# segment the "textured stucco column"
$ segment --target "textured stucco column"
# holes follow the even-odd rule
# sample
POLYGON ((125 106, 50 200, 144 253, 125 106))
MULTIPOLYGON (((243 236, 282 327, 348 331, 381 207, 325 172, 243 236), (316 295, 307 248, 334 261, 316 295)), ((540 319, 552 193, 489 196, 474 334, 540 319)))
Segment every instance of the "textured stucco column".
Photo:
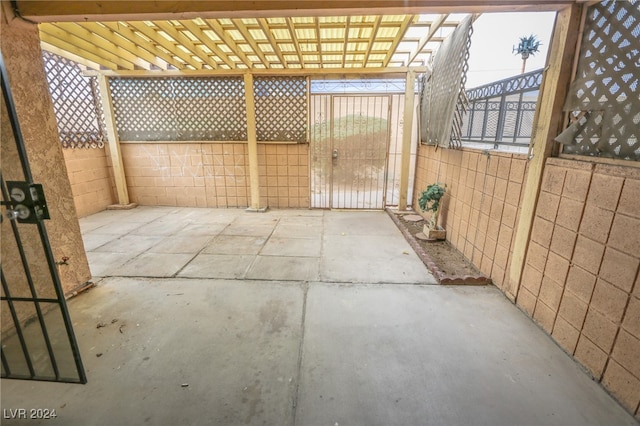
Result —
MULTIPOLYGON (((64 291, 68 294, 81 287, 90 280, 91 276, 81 235, 70 183, 68 177, 45 74, 37 26, 13 16, 9 2, 2 2, 0 21, 0 45, 8 76, 8 81, 13 97, 17 114, 33 176, 35 182, 43 184, 51 219, 45 222, 54 258, 59 261, 64 255, 69 258, 68 265, 59 265, 59 271, 64 291)), ((2 156, 2 168, 4 176, 20 176, 20 164, 2 156)), ((41 242, 36 239, 23 240, 23 245, 33 245, 33 253, 41 252, 41 242)), ((11 150, 12 138, 2 138, 3 152, 11 150)), ((3 119, 3 127, 8 125, 3 119)), ((45 262, 43 253, 41 261, 45 262)), ((3 128, 3 135, 7 129, 3 128)))

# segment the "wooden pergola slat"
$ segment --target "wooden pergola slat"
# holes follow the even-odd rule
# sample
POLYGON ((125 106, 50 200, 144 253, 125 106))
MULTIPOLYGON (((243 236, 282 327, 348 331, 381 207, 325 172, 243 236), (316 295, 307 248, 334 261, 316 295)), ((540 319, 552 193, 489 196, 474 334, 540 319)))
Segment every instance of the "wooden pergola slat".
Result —
POLYGON ((207 20, 205 21, 214 33, 222 40, 223 40, 227 47, 229 47, 234 54, 234 55, 238 57, 246 67, 250 68, 252 67, 252 63, 243 51, 238 47, 236 43, 226 32, 220 23, 216 20, 207 20))
POLYGON ((108 40, 98 33, 102 33, 101 29, 109 32, 105 28, 95 24, 92 30, 87 29, 76 23, 57 23, 56 26, 61 29, 109 52, 111 52, 116 56, 137 66, 143 69, 151 69, 151 63, 143 58, 138 54, 134 54, 124 48, 124 43, 112 39, 108 40))
POLYGON ((276 55, 279 59, 284 68, 288 68, 288 63, 284 57, 283 53, 279 47, 277 42, 273 36, 267 20, 263 18, 259 18, 258 21, 260 27, 265 34, 271 45, 276 55))
POLYGON ((418 44, 414 50, 410 52, 409 58, 407 62, 407 67, 411 64, 429 41, 431 41, 437 30, 441 28, 444 23, 449 15, 445 14, 438 17, 431 25, 427 34, 426 34, 419 40, 418 44))
POLYGON ((163 51, 157 48, 157 46, 141 37, 128 27, 116 22, 105 22, 104 25, 115 33, 119 34, 138 46, 142 49, 146 50, 149 54, 154 55, 160 59, 178 69, 184 69, 185 65, 163 51))
POLYGON ((202 64, 195 60, 189 55, 188 55, 178 48, 177 49, 176 44, 163 37, 156 31, 143 22, 131 22, 130 25, 158 45, 163 47, 176 56, 182 59, 185 63, 190 65, 196 69, 202 69, 202 64))
MULTIPOLYGON (((260 60, 265 67, 268 68, 270 67, 270 63, 262 51, 258 46, 256 42, 250 34, 247 28, 243 22, 239 19, 233 19, 232 21, 236 28, 242 35, 247 43, 250 45, 254 52, 253 52, 260 60)), ((237 48, 236 50, 241 50, 237 48)))
POLYGON ((196 23, 190 20, 184 20, 179 22, 206 46, 216 55, 221 58, 223 62, 231 68, 235 68, 235 64, 228 56, 228 55, 219 48, 216 43, 213 42, 210 37, 208 37, 196 23))
POLYGON ((209 65, 214 69, 218 68, 218 64, 198 46, 194 44, 191 40, 175 28, 173 25, 166 21, 157 21, 155 24, 166 33, 188 50, 201 59, 203 63, 209 65))
POLYGON ((96 34, 115 45, 141 58, 151 65, 152 65, 161 69, 167 69, 167 62, 159 59, 157 54, 152 53, 142 47, 140 43, 137 43, 129 38, 119 36, 111 29, 106 26, 95 23, 78 23, 78 25, 91 32, 96 34))
POLYGON ((401 25, 397 35, 395 39, 392 43, 392 45, 387 55, 383 62, 383 66, 387 67, 391 61, 399 44, 408 30, 412 21, 412 20, 416 18, 412 15, 407 15, 401 25))
POLYGON ((293 43, 302 68, 304 68, 304 60, 296 34, 295 29, 295 27, 291 19, 292 18, 287 17, 286 19, 288 30, 290 34, 291 38, 291 40, 293 43))
POLYGON ((439 28, 457 26, 458 22, 446 13, 431 21, 422 20, 416 15, 398 15, 322 16, 270 18, 203 18, 168 20, 112 22, 45 23, 40 26, 41 33, 56 47, 63 50, 68 48, 79 56, 90 51, 91 61, 113 70, 124 69, 253 69, 320 69, 378 67, 397 67, 407 64, 398 57, 409 58, 409 64, 422 54, 431 54, 431 50, 424 47, 431 42, 442 42, 444 38, 435 36, 439 28), (425 33, 417 38, 415 29, 425 33), (412 27, 411 37, 405 37, 412 27), (370 59, 377 54, 379 59, 370 59))
POLYGON ((56 46, 83 56, 83 52, 90 53, 94 61, 106 66, 121 69, 133 70, 135 68, 133 63, 125 60, 113 53, 103 49, 82 38, 68 32, 54 25, 48 25, 41 33, 41 35, 47 35, 42 40, 56 46))

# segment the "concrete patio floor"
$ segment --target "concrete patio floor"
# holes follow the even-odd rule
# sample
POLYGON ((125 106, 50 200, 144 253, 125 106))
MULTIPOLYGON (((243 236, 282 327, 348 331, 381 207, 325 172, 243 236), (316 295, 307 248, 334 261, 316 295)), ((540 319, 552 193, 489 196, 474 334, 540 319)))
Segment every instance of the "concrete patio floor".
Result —
MULTIPOLYGON (((93 425, 441 425, 636 425, 635 420, 494 287, 440 287, 435 282, 385 213, 291 210, 252 214, 239 210, 146 208, 105 212, 80 220, 97 287, 68 302, 89 380, 87 385, 2 380, 2 408, 56 408, 58 418, 29 424, 93 425)), ((28 424, 22 420, 3 420, 3 424, 28 424)))

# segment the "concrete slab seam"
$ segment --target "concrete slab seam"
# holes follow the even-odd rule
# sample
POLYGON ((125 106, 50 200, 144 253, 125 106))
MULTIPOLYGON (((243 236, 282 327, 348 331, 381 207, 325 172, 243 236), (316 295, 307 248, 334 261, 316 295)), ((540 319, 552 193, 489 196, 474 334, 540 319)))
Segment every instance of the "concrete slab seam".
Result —
POLYGON ((296 426, 296 419, 298 398, 302 374, 302 370, 304 351, 305 324, 307 305, 307 300, 310 283, 307 281, 302 282, 303 295, 303 299, 301 319, 299 352, 298 353, 297 374, 295 387, 292 404, 292 426, 296 426))

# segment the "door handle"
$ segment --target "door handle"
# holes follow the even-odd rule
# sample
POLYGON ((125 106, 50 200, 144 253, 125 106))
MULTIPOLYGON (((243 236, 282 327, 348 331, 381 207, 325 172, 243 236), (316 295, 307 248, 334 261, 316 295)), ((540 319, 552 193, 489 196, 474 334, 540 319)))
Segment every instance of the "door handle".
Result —
POLYGON ((333 160, 338 159, 338 150, 336 149, 334 149, 332 155, 333 160))

